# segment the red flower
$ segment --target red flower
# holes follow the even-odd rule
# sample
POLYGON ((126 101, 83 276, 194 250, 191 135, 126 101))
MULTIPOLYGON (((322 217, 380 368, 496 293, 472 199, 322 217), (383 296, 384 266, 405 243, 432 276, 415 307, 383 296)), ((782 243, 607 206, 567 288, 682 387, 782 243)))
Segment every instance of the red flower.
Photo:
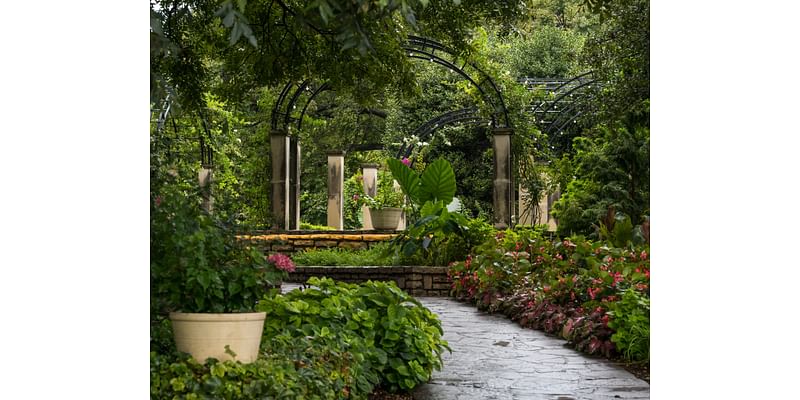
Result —
POLYGON ((402 160, 402 163, 407 166, 410 166, 410 160, 406 157, 405 156, 402 160))
POLYGON ((282 270, 288 272, 295 272, 295 265, 289 257, 283 254, 276 253, 269 256, 268 259, 277 269, 282 270))

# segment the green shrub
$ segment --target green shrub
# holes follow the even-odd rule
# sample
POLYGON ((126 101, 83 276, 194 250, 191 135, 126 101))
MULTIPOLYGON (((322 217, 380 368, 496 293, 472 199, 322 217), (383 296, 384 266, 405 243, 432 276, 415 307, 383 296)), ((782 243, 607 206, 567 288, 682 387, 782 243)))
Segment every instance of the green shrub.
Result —
POLYGON ((332 227, 320 225, 316 225, 309 223, 304 222, 300 222, 300 229, 303 230, 312 230, 329 231, 336 230, 332 227))
POLYGON ((376 374, 364 374, 362 386, 378 382, 390 391, 409 390, 430 379, 432 371, 442 367, 441 353, 449 348, 446 341, 441 339, 442 331, 440 322, 436 316, 415 299, 398 288, 394 282, 371 282, 355 285, 338 282, 325 278, 312 278, 307 282, 314 287, 302 291, 295 290, 282 296, 267 297, 259 303, 258 310, 267 312, 268 317, 265 325, 264 338, 269 341, 273 336, 287 335, 295 337, 325 337, 331 335, 340 335, 344 346, 364 355, 366 364, 376 374))
POLYGON ((608 313, 612 318, 608 321, 608 326, 616 331, 611 337, 618 350, 626 359, 634 361, 649 361, 650 339, 650 322, 649 318, 650 310, 650 298, 639 294, 636 290, 628 289, 622 295, 620 301, 612 304, 608 313))
POLYGON ((297 265, 310 266, 367 266, 396 265, 388 251, 388 243, 380 243, 368 249, 358 250, 350 250, 337 248, 319 249, 310 249, 302 252, 298 252, 293 255, 293 260, 297 265))
POLYGON ((296 337, 285 335, 279 335, 272 338, 262 349, 262 354, 255 362, 247 364, 231 361, 219 362, 213 359, 202 365, 185 354, 172 356, 151 352, 150 368, 151 398, 156 399, 178 398, 193 399, 261 399, 267 398, 286 399, 366 399, 374 386, 363 379, 365 364, 363 356, 350 350, 334 337, 296 337))

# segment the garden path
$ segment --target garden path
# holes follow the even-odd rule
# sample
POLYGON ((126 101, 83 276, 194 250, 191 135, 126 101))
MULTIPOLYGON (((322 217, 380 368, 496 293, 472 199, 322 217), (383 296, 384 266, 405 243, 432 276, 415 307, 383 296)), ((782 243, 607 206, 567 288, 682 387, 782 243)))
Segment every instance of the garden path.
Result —
MULTIPOLYGON (((419 387, 412 393, 415 400, 530 400, 627 399, 650 399, 650 385, 606 359, 590 357, 565 346, 566 341, 545 334, 539 331, 523 328, 505 317, 481 312, 473 306, 447 298, 419 297, 420 302, 441 318, 444 333, 443 338, 449 342, 452 353, 445 351, 443 356, 444 366, 443 371, 435 371, 430 382, 419 387)), ((284 284, 284 290, 290 290, 300 285, 284 284)))

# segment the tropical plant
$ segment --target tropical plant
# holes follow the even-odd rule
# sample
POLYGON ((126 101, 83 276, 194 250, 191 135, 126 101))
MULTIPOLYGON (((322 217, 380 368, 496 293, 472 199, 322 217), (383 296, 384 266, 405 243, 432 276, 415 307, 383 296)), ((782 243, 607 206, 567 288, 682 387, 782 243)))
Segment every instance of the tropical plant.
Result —
POLYGON ((449 162, 441 158, 428 165, 421 175, 400 160, 389 158, 387 162, 392 175, 398 182, 402 190, 411 201, 415 210, 419 210, 428 202, 435 203, 442 202, 445 206, 451 202, 456 191, 455 175, 449 162))

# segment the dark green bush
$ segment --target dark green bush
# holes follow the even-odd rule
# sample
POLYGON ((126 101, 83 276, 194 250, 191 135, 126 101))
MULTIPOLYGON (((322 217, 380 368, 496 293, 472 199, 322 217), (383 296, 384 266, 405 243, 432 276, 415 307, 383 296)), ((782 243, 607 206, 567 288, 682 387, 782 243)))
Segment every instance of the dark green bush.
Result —
POLYGON ((252 363, 247 364, 231 361, 219 362, 213 359, 202 365, 187 355, 170 356, 151 352, 150 373, 152 399, 182 398, 187 399, 335 399, 366 399, 374 386, 363 382, 364 357, 341 345, 336 337, 294 337, 286 335, 279 335, 272 338, 262 351, 262 356, 252 363))
POLYGON ((432 371, 442 367, 441 353, 449 348, 446 341, 441 339, 442 331, 439 319, 415 299, 401 290, 392 282, 369 282, 359 285, 346 284, 328 279, 310 278, 308 283, 314 287, 302 291, 296 290, 285 295, 265 298, 256 309, 268 314, 264 334, 265 340, 282 335, 297 337, 325 337, 338 334, 343 347, 364 355, 367 367, 373 372, 365 371, 359 383, 363 386, 379 383, 390 391, 409 390, 430 379, 432 371))

